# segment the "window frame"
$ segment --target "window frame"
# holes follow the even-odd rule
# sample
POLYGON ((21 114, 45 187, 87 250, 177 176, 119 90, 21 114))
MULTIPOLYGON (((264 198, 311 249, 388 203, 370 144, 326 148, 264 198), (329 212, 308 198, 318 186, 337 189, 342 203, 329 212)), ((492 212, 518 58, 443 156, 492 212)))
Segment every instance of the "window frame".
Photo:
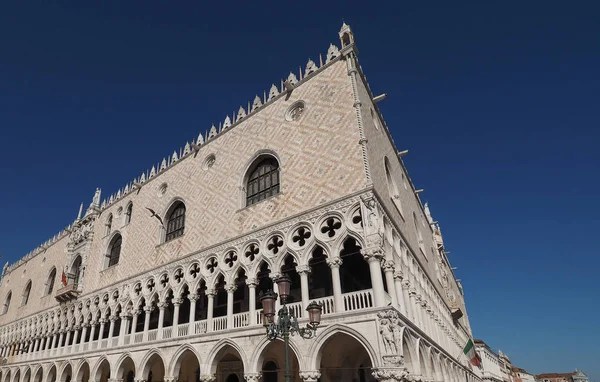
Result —
POLYGON ((186 204, 181 200, 177 200, 172 204, 167 213, 165 219, 165 225, 164 230, 165 234, 164 238, 164 242, 168 242, 177 239, 185 234, 185 228, 187 209, 186 204), (174 214, 179 213, 178 216, 174 214))
POLYGON ((244 201, 245 207, 252 206, 281 193, 281 167, 279 159, 272 155, 260 155, 253 160, 252 164, 249 168, 244 179, 244 192, 245 190, 244 201))
POLYGON ((118 265, 120 261, 120 255, 122 250, 123 240, 121 233, 116 233, 111 239, 109 243, 106 255, 106 264, 105 269, 118 265), (119 249, 118 254, 114 255, 113 250, 117 242, 119 242, 119 249), (115 260, 116 257, 116 262, 115 260))

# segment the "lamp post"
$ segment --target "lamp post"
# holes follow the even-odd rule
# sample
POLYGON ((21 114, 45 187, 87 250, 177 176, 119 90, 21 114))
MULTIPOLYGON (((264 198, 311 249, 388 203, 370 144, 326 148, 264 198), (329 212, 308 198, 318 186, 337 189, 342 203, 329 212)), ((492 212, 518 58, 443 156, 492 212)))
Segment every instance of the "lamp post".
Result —
POLYGON ((322 309, 322 305, 313 301, 307 307, 309 321, 304 328, 299 327, 297 318, 287 305, 287 300, 290 294, 291 280, 286 274, 276 280, 280 294, 281 307, 277 313, 277 319, 275 322, 275 303, 278 295, 271 290, 268 290, 264 293, 260 292, 260 300, 263 307, 263 324, 266 328, 267 338, 272 341, 278 338, 284 339, 285 367, 285 382, 292 382, 292 378, 289 361, 289 336, 298 333, 303 339, 309 339, 315 337, 317 327, 320 323, 322 309))

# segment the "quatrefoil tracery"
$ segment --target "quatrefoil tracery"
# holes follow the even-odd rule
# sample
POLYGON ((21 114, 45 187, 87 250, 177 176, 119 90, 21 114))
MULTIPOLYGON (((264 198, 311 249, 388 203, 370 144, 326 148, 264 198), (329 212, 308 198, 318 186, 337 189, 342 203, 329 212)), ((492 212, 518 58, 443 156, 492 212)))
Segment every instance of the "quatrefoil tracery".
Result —
POLYGON ((184 276, 183 272, 184 271, 180 268, 176 270, 174 274, 174 278, 178 284, 181 283, 182 280, 184 276))
POLYGON ((200 272, 200 268, 198 264, 196 263, 194 263, 191 267, 189 272, 192 277, 193 278, 195 279, 200 272))
POLYGON ((206 268, 211 274, 217 269, 218 265, 218 261, 214 257, 210 259, 209 260, 207 263, 206 268))
POLYGON ((292 237, 292 242, 298 245, 298 247, 304 247, 307 241, 311 236, 311 232, 309 229, 304 227, 301 227, 297 229, 295 233, 292 237))
POLYGON ((259 253, 259 249, 258 245, 254 244, 250 244, 245 253, 246 258, 251 262, 254 261, 256 257, 259 253))
POLYGON ((226 254, 224 262, 230 268, 232 268, 238 258, 236 253, 234 252, 236 251, 230 251, 226 254))
POLYGON ((267 248, 273 255, 277 255, 279 253, 279 249, 284 246, 283 245, 284 243, 280 236, 276 235, 269 239, 267 246, 267 248))
POLYGON ((342 225, 340 220, 335 217, 331 217, 326 220, 325 221, 321 227, 321 233, 326 235, 330 238, 334 237, 339 229, 340 229, 342 225))

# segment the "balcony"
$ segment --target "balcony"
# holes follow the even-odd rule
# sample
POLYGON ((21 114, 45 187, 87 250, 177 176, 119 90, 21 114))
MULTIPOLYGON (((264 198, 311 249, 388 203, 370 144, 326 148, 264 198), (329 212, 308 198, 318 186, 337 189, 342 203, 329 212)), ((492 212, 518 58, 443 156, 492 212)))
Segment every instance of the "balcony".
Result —
POLYGON ((76 283, 71 283, 64 287, 57 290, 55 296, 56 300, 60 303, 65 302, 76 299, 78 297, 79 293, 78 288, 78 284, 76 283))
MULTIPOLYGON (((262 309, 256 309, 251 313, 255 316, 251 319, 250 311, 233 314, 230 327, 228 327, 228 316, 213 317, 210 321, 205 319, 187 323, 177 324, 159 329, 151 329, 146 332, 133 332, 129 329, 121 335, 117 334, 110 338, 100 338, 83 342, 79 338, 78 343, 50 348, 32 350, 27 353, 11 356, 8 363, 15 363, 37 361, 58 356, 72 356, 84 352, 93 352, 103 349, 121 347, 128 347, 159 341, 179 341, 183 338, 198 337, 220 332, 224 333, 232 329, 237 330, 247 328, 260 328, 263 323, 262 309)), ((362 311, 366 309, 375 308, 373 290, 369 289, 355 292, 345 293, 342 296, 344 308, 341 312, 335 312, 334 296, 328 296, 314 300, 323 304, 323 314, 325 319, 336 314, 354 311, 362 311)), ((77 289, 77 284, 71 284, 57 291, 56 295, 57 301, 61 295, 65 299, 76 298, 78 294, 77 289)), ((295 302, 287 305, 301 320, 305 320, 305 313, 301 302, 295 302)))

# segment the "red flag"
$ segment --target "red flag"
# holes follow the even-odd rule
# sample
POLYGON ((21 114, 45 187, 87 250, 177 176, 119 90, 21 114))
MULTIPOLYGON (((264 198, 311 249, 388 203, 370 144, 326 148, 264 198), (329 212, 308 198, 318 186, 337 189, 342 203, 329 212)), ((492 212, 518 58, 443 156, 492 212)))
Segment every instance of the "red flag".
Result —
POLYGON ((61 279, 63 286, 67 286, 67 278, 65 273, 64 272, 63 270, 62 275, 62 279, 61 279))

